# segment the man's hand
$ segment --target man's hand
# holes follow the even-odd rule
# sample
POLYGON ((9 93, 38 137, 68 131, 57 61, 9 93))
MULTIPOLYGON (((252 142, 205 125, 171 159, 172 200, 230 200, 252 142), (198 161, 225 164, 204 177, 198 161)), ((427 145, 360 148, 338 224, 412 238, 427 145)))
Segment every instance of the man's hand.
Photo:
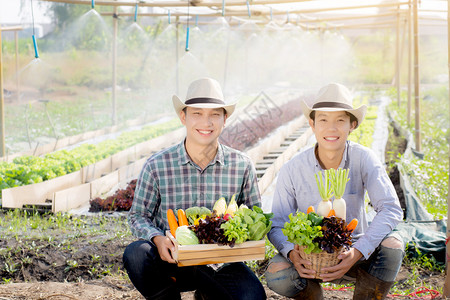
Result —
POLYGON ((168 262, 169 263, 175 263, 177 262, 173 259, 172 254, 175 250, 175 246, 169 238, 165 236, 156 236, 154 237, 153 238, 153 242, 156 246, 161 259, 168 262))
POLYGON ((306 265, 311 265, 311 261, 302 259, 299 253, 299 247, 298 245, 294 245, 294 250, 291 250, 288 255, 289 255, 289 258, 294 265, 301 278, 311 278, 311 279, 315 278, 315 274, 316 272, 314 270, 305 268, 306 265))
POLYGON ((337 265, 332 267, 324 268, 321 271, 320 277, 324 282, 342 278, 348 271, 362 256, 361 252, 354 248, 349 248, 351 249, 342 253, 338 257, 342 261, 337 265))

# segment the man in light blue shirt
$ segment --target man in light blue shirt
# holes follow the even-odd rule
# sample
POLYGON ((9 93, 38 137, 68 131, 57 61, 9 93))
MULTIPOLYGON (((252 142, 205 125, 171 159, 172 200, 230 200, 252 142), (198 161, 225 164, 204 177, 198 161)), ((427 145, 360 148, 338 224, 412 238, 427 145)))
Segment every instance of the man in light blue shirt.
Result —
POLYGON ((294 214, 298 211, 306 212, 309 206, 317 207, 321 200, 314 174, 327 169, 349 169, 349 181, 346 186, 344 197, 346 204, 346 220, 358 219, 359 223, 353 233, 354 242, 351 248, 337 256, 341 260, 338 265, 322 269, 320 275, 323 281, 341 282, 345 280, 356 281, 354 299, 383 299, 387 294, 394 281, 402 263, 404 246, 400 238, 395 236, 392 231, 403 218, 403 214, 397 195, 384 167, 372 150, 347 140, 348 135, 363 121, 366 111, 366 105, 354 109, 352 105, 352 97, 348 89, 342 85, 333 83, 321 88, 311 108, 305 102, 301 103, 303 112, 309 122, 317 141, 316 146, 301 153, 286 163, 280 171, 274 196, 272 210, 274 214, 272 230, 267 235, 279 252, 270 262, 265 274, 269 288, 282 295, 297 299, 323 299, 323 293, 320 281, 315 279, 315 271, 305 268, 310 262, 301 258, 298 251, 298 245, 288 242, 281 230, 289 219, 289 214, 294 214), (376 214, 369 225, 366 213, 364 198, 366 190, 376 214))

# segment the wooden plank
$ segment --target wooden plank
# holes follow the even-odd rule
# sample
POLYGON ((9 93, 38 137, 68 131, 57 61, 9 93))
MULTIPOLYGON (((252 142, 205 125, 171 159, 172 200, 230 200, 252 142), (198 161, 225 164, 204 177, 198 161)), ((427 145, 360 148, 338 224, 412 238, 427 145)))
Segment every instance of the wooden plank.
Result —
POLYGON ((24 205, 44 204, 48 200, 53 200, 53 194, 57 191, 82 184, 82 171, 77 171, 72 173, 49 180, 39 183, 2 190, 2 206, 6 208, 20 208, 24 205))
POLYGON ((69 137, 69 144, 73 145, 74 144, 81 142, 83 139, 83 133, 80 134, 72 136, 69 137))
POLYGON ((241 244, 237 244, 233 247, 225 246, 220 246, 216 244, 183 245, 179 245, 176 239, 167 230, 166 235, 171 239, 175 246, 175 250, 173 256, 179 266, 201 265, 208 264, 218 263, 233 262, 264 259, 265 257, 265 240, 253 241, 247 241, 241 244))
POLYGON ((91 182, 91 193, 90 198, 92 199, 100 196, 103 194, 108 192, 115 186, 119 183, 119 171, 115 171, 111 173, 95 180, 91 182))
POLYGON ((276 159, 272 164, 272 165, 265 170, 263 175, 258 180, 258 186, 261 194, 263 194, 267 187, 272 183, 281 167, 297 153, 299 149, 305 145, 312 134, 312 130, 309 128, 302 136, 290 144, 290 145, 283 154, 279 155, 276 159))
POLYGON ((172 145, 181 142, 185 135, 185 128, 183 127, 176 130, 163 135, 142 143, 136 145, 136 157, 137 159, 150 156, 151 154, 164 148, 170 147, 172 145))
POLYGON ((118 170, 119 174, 119 182, 122 182, 137 178, 139 175, 144 165, 147 160, 147 158, 142 158, 142 159, 123 167, 118 170))
POLYGON ((136 159, 135 147, 131 147, 131 148, 126 149, 115 154, 111 156, 111 170, 116 170, 127 165, 131 162, 135 161, 136 159))
POLYGON ((204 250, 192 251, 181 251, 179 247, 178 259, 181 261, 201 258, 208 259, 215 258, 217 259, 227 257, 242 256, 246 255, 259 254, 264 254, 265 252, 264 248, 259 247, 239 248, 231 248, 228 246, 222 246, 222 249, 203 251, 204 250))
POLYGON ((104 159, 86 167, 82 168, 83 174, 83 181, 82 183, 90 182, 102 176, 111 172, 112 168, 111 157, 108 157, 104 159))
POLYGON ((271 138, 266 139, 259 145, 245 152, 251 159, 255 163, 263 159, 263 156, 267 154, 270 151, 274 149, 274 146, 277 147, 283 142, 285 138, 289 136, 294 132, 306 122, 306 120, 303 115, 301 117, 297 118, 290 122, 285 126, 283 126, 282 130, 277 130, 275 134, 271 135, 271 138))
POLYGON ((54 194, 52 206, 52 212, 65 212, 75 208, 77 208, 89 203, 91 192, 91 185, 89 182, 84 184, 80 185, 59 191, 55 192, 54 194))
POLYGON ((204 258, 192 259, 178 262, 177 265, 181 267, 183 266, 202 265, 221 263, 236 262, 255 260, 262 260, 265 258, 265 254, 248 254, 246 255, 239 256, 221 257, 216 259, 212 258, 206 259, 204 258))

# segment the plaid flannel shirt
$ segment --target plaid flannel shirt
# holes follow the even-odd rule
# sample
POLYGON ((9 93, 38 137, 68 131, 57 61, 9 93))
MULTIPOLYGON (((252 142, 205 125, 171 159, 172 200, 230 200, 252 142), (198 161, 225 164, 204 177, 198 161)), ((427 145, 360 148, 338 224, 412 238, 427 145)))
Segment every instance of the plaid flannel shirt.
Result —
POLYGON ((166 211, 172 208, 176 214, 177 209, 186 209, 193 206, 203 206, 212 210, 215 201, 221 197, 225 197, 228 202, 233 194, 237 194, 236 202, 245 204, 250 208, 254 205, 261 206, 260 195, 257 183, 256 171, 249 157, 242 153, 229 147, 219 144, 218 150, 215 159, 203 170, 192 161, 186 151, 183 142, 154 155, 147 160, 141 172, 137 182, 133 203, 129 213, 128 220, 133 235, 141 239, 150 241, 154 236, 163 235, 169 229, 166 211))

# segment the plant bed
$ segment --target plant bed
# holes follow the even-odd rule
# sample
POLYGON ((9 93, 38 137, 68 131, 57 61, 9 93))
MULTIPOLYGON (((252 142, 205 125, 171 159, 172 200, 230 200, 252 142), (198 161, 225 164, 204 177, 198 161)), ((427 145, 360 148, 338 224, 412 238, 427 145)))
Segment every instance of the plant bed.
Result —
MULTIPOLYGON (((2 237, 0 247, 0 272, 3 284, 0 284, 0 296, 18 299, 37 300, 57 294, 78 299, 90 299, 100 291, 99 299, 144 299, 134 288, 124 272, 122 261, 123 252, 128 244, 135 240, 128 228, 125 217, 106 214, 87 217, 77 217, 66 214, 55 215, 51 214, 32 214, 17 210, 15 211, 0 211, 0 233, 2 237)), ((406 296, 421 286, 441 291, 446 277, 443 272, 425 267, 420 258, 415 261, 405 261, 397 278, 397 282, 389 293, 406 296)), ((266 243, 266 259, 246 262, 264 283, 264 273, 269 258, 274 255, 274 247, 266 243)), ((352 299, 352 290, 338 290, 340 286, 325 285, 325 299, 352 299)), ((264 284, 268 300, 284 300, 289 298, 282 297, 271 291, 264 284)), ((184 300, 192 299, 193 292, 181 294, 184 300)))

